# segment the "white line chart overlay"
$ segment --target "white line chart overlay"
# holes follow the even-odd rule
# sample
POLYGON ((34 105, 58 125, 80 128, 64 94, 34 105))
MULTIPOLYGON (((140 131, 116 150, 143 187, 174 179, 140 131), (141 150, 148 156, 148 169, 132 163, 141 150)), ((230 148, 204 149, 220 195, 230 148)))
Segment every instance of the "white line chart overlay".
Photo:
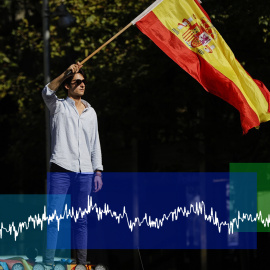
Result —
POLYGON ((92 212, 96 213, 98 221, 102 220, 104 215, 109 216, 117 221, 118 225, 122 220, 126 222, 129 229, 132 232, 136 226, 141 226, 144 224, 151 228, 159 229, 163 226, 165 222, 173 222, 178 220, 179 216, 182 216, 187 218, 192 214, 203 217, 205 221, 210 223, 217 227, 219 234, 224 226, 227 230, 228 234, 232 234, 235 228, 239 229, 241 222, 247 221, 250 222, 255 222, 260 221, 264 227, 269 227, 270 221, 270 214, 264 219, 260 210, 255 216, 247 213, 241 213, 238 210, 238 217, 233 219, 229 222, 225 221, 219 221, 218 214, 212 207, 210 213, 206 213, 205 203, 202 201, 191 204, 187 207, 182 207, 178 206, 169 213, 164 213, 161 218, 153 217, 145 213, 143 218, 137 217, 130 219, 124 205, 121 213, 118 213, 112 210, 109 205, 105 203, 103 207, 99 207, 96 203, 93 205, 92 196, 88 196, 88 205, 86 209, 75 211, 72 206, 70 210, 66 203, 64 207, 64 211, 62 215, 57 215, 56 209, 53 214, 47 216, 47 209, 45 205, 43 215, 37 214, 33 216, 31 214, 26 221, 19 222, 16 226, 14 222, 5 226, 1 221, 0 232, 0 240, 3 236, 3 232, 14 236, 14 240, 16 241, 18 236, 25 230, 28 230, 32 223, 33 229, 39 228, 43 231, 44 222, 50 223, 56 220, 59 232, 61 220, 66 219, 72 219, 76 222, 78 218, 89 214, 92 212))

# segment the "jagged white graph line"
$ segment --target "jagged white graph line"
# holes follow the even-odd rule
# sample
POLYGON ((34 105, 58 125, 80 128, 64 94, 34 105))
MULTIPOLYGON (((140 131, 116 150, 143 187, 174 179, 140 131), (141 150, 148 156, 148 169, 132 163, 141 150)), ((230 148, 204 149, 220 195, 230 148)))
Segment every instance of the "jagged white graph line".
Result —
POLYGON ((76 223, 80 215, 82 217, 89 214, 93 211, 96 212, 98 220, 102 220, 103 215, 111 215, 111 217, 116 219, 118 223, 125 218, 131 233, 136 225, 141 226, 145 223, 151 228, 156 228, 158 229, 163 226, 164 221, 168 221, 170 219, 173 221, 177 221, 180 213, 184 217, 189 217, 190 214, 203 215, 204 219, 209 222, 218 227, 219 234, 221 231, 222 226, 227 227, 229 234, 233 233, 234 227, 235 225, 239 230, 240 222, 246 221, 252 222, 261 221, 264 227, 269 227, 270 221, 270 213, 267 218, 263 219, 261 211, 254 217, 250 214, 241 214, 238 210, 238 217, 228 222, 224 221, 220 222, 217 216, 217 212, 211 208, 210 214, 206 213, 205 205, 203 201, 199 202, 196 202, 195 206, 190 204, 189 210, 185 207, 177 207, 167 215, 163 214, 162 218, 156 218, 154 219, 146 213, 142 219, 135 217, 133 221, 129 218, 124 205, 123 212, 119 214, 109 208, 109 204, 105 204, 103 209, 92 203, 92 197, 88 195, 88 208, 83 210, 80 208, 74 212, 74 208, 69 209, 66 203, 63 214, 58 216, 56 209, 52 215, 46 215, 46 206, 44 206, 44 211, 41 218, 39 214, 33 217, 30 215, 27 222, 20 222, 17 227, 17 229, 13 221, 6 229, 1 221, 0 234, 0 239, 2 239, 3 231, 11 235, 14 234, 15 242, 19 234, 22 233, 23 229, 28 229, 31 222, 34 229, 39 226, 43 231, 43 224, 46 220, 49 224, 53 221, 57 221, 58 230, 59 232, 61 220, 71 218, 73 218, 76 223))

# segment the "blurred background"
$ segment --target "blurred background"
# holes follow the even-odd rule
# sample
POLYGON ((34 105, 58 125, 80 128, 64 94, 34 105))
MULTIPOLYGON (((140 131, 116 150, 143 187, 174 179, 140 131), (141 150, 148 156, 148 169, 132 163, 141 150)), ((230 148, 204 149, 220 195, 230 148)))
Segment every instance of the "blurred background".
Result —
MULTIPOLYGON (((263 123, 259 130, 253 129, 243 136, 238 111, 222 100, 208 93, 192 78, 163 53, 152 41, 145 36, 134 26, 130 28, 96 55, 83 66, 87 76, 87 90, 84 98, 95 108, 98 117, 104 169, 108 172, 228 172, 230 163, 268 163, 270 159, 269 152, 270 123, 263 123)), ((61 73, 71 64, 82 60, 115 34, 151 4, 152 0, 62 0, 0 0, 0 122, 1 138, 0 142, 1 189, 1 194, 45 194, 48 151, 47 115, 41 94, 44 85, 61 73)), ((270 4, 264 0, 253 1, 249 0, 236 1, 230 0, 204 0, 203 6, 217 29, 231 48, 238 60, 252 77, 263 81, 266 87, 270 88, 270 14, 270 4)), ((267 259, 270 238, 268 233, 258 233, 258 250, 140 250, 144 269, 182 269, 187 267, 199 269, 213 269, 217 267, 229 267, 233 269, 250 269, 262 265, 267 259)), ((138 250, 92 250, 91 261, 103 261, 112 269, 142 269, 138 250)), ((57 96, 65 97, 64 91, 60 90, 57 96)))

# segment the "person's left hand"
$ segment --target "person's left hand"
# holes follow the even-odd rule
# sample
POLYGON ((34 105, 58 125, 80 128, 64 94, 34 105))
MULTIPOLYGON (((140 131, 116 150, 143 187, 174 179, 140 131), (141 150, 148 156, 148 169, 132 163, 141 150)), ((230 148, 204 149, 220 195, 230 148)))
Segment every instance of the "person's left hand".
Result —
POLYGON ((94 179, 94 191, 92 192, 97 192, 102 189, 103 184, 101 176, 97 175, 96 175, 94 179))

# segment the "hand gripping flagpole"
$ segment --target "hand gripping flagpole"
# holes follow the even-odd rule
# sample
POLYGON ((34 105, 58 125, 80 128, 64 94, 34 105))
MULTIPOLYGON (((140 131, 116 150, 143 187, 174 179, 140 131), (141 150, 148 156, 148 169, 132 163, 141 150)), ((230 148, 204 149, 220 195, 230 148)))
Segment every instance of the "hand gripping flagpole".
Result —
MULTIPOLYGON (((127 25, 121 30, 111 38, 107 41, 101 46, 91 54, 88 56, 82 61, 79 63, 83 64, 87 61, 97 53, 101 50, 112 41, 121 34, 132 25, 135 25, 137 21, 138 21, 148 14, 151 10, 161 3, 164 0, 157 0, 153 3, 139 15, 127 25)), ((67 75, 68 76, 73 72, 69 71, 67 75)))

